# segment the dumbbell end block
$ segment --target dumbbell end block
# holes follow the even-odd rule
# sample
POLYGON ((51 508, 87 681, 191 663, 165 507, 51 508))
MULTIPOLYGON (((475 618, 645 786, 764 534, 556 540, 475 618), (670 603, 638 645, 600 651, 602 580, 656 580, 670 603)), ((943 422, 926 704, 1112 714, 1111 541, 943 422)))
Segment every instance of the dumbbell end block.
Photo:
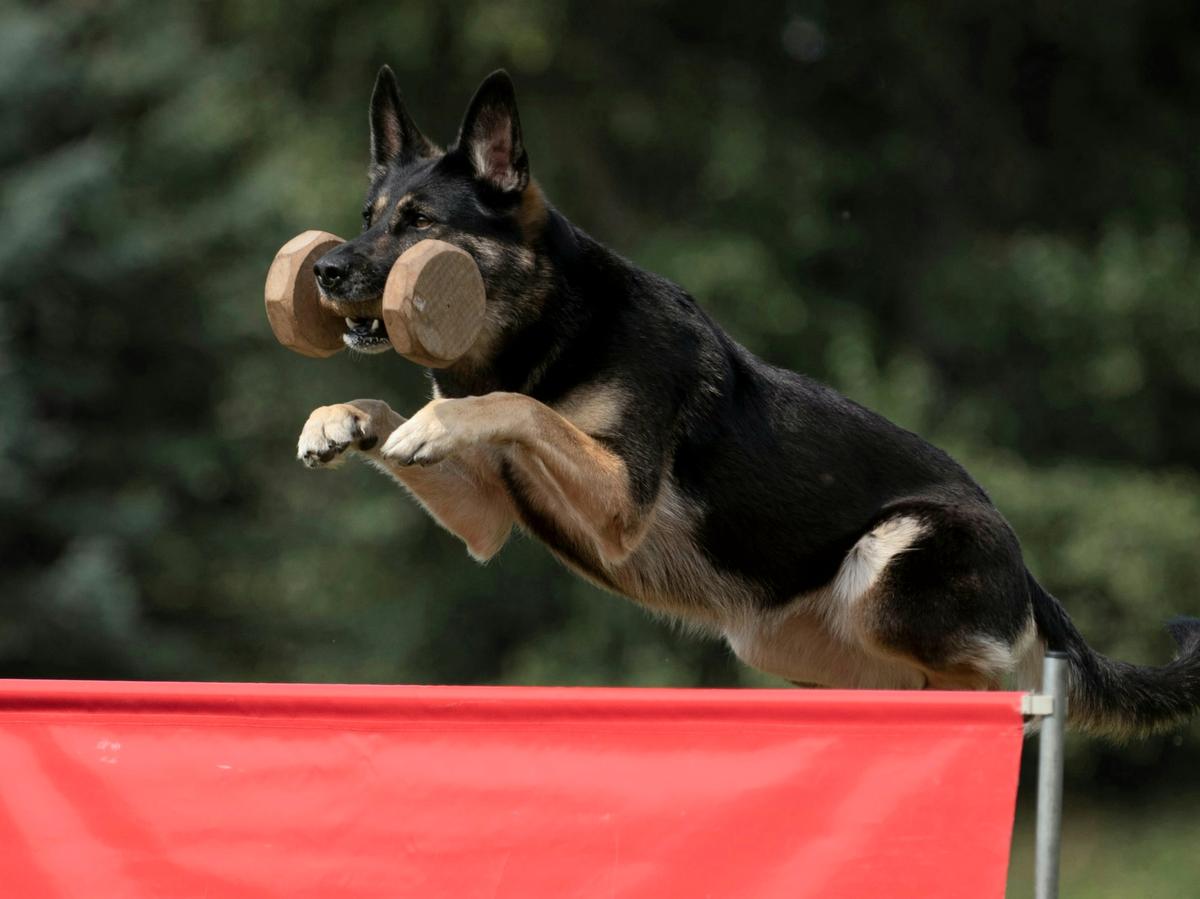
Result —
POLYGON ((392 268, 384 291, 383 306, 384 325, 395 350, 412 361, 433 368, 447 368, 464 355, 476 341, 484 321, 486 295, 482 277, 472 257, 463 250, 442 241, 425 240, 406 251, 392 268))
POLYGON ((292 239, 279 250, 268 272, 264 294, 267 317, 273 332, 280 343, 293 351, 314 358, 326 358, 344 349, 342 321, 322 308, 313 269, 315 262, 326 253, 343 242, 341 238, 323 231, 307 231, 292 239))

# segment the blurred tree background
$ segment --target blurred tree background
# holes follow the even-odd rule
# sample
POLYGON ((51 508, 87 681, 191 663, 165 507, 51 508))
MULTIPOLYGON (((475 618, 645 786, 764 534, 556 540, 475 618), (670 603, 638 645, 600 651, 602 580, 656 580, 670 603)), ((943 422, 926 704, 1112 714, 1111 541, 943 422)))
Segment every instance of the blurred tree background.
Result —
MULTIPOLYGON (((483 569, 391 484, 361 465, 312 474, 293 461, 296 435, 313 406, 376 395, 403 411, 419 408, 428 391, 421 371, 396 356, 308 361, 275 344, 260 306, 263 275, 278 245, 307 227, 354 234, 364 185, 367 98, 379 64, 395 67, 417 120, 430 135, 448 142, 476 82, 498 65, 515 75, 534 173, 563 212, 616 250, 684 284, 738 339, 769 360, 813 374, 954 452, 987 487, 1022 537, 1033 571, 1061 597, 1096 647, 1132 661, 1165 661, 1171 648, 1159 625, 1176 612, 1200 613, 1200 250, 1193 226, 1200 211, 1200 7, 1186 0, 1063 2, 1020 8, 990 0, 752 4, 536 2, 80 2, 5 5, 0 18, 0 354, 0 674, 7 676, 328 681, 719 685, 775 683, 740 667, 722 646, 686 636, 566 573, 535 543, 519 538, 483 569)), ((1066 872, 1071 896, 1191 895, 1200 880, 1196 728, 1120 750, 1077 740, 1069 765, 1066 872)), ((1013 895, 1023 895, 1026 835, 1019 830, 1013 895)))

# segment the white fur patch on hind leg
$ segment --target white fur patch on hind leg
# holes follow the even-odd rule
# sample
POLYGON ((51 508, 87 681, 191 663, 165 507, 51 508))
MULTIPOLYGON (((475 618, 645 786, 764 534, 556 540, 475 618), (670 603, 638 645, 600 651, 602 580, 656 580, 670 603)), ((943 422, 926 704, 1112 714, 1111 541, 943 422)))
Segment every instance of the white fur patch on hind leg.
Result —
POLYGON ((860 538, 846 555, 830 587, 831 601, 827 607, 830 628, 845 642, 854 644, 859 641, 852 612, 859 599, 872 588, 892 558, 910 549, 927 531, 927 525, 917 517, 901 515, 884 521, 860 538))

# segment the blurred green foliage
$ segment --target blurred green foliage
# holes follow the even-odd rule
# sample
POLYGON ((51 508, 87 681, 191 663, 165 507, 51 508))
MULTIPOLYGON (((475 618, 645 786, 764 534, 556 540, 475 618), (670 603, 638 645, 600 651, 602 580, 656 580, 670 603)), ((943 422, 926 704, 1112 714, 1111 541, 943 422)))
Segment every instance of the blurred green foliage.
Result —
MULTIPOLYGON (((313 406, 374 395, 410 411, 427 395, 422 373, 397 357, 308 361, 274 344, 261 309, 262 276, 277 246, 307 227, 354 233, 364 181, 367 97, 379 64, 396 68, 418 122, 448 141, 475 83, 497 65, 515 74, 534 172, 563 212, 622 253, 686 285, 738 338, 767 359, 814 374, 958 454, 1015 524, 1037 575, 1062 598, 1096 647, 1134 661, 1163 661, 1171 650, 1158 625, 1176 612, 1200 613, 1200 249, 1193 227, 1200 213, 1200 7, 1185 0, 1045 4, 1024 10, 1000 2, 778 3, 397 2, 150 2, 10 4, 0 14, 0 452, 0 672, 6 675, 268 680, 672 684, 773 683, 738 666, 722 647, 687 636, 565 573, 532 541, 518 540, 483 569, 388 482, 361 466, 315 475, 293 462, 295 436, 313 406)), ((1107 794, 1198 783, 1195 731, 1117 751, 1079 743, 1071 768, 1077 787, 1107 794)))
MULTIPOLYGON (((1157 799, 1151 803, 1098 803, 1081 797, 1068 799, 1068 810, 1063 824, 1061 895, 1072 899, 1189 899, 1196 895, 1200 876, 1200 863, 1196 851, 1197 832, 1193 799, 1182 796, 1157 799)), ((1014 832, 1007 895, 1008 899, 1033 899, 1034 802, 1029 802, 1019 811, 1014 832)))

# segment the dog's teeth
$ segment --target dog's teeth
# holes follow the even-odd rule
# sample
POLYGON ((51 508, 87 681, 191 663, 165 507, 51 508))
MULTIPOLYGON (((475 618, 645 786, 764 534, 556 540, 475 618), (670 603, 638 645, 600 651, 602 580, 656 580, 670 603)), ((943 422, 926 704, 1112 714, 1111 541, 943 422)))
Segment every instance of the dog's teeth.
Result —
POLYGON ((381 320, 377 319, 372 320, 370 329, 372 333, 376 332, 379 328, 381 324, 381 320))
POLYGON ((353 328, 355 327, 355 320, 350 317, 346 317, 345 322, 348 327, 353 328))

